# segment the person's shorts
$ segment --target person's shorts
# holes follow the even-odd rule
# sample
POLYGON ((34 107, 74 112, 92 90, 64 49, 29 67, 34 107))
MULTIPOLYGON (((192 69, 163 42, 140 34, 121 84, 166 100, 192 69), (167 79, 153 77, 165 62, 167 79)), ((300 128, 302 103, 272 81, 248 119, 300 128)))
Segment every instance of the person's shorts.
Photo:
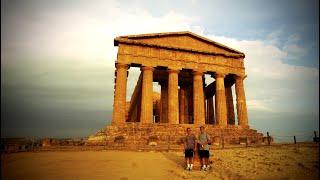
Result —
POLYGON ((189 158, 193 157, 193 154, 194 150, 192 149, 185 149, 185 158, 189 158))
POLYGON ((199 150, 199 154, 200 158, 209 158, 209 151, 207 150, 199 150))

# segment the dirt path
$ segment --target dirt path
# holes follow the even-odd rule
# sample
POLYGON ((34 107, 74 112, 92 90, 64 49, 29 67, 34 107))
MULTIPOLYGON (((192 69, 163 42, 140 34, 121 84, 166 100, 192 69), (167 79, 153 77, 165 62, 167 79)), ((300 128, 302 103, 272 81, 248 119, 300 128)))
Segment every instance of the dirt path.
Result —
POLYGON ((319 145, 308 146, 286 146, 232 149, 218 150, 213 151, 213 169, 208 172, 197 171, 189 172, 183 170, 184 159, 183 152, 136 152, 114 151, 82 151, 60 152, 36 152, 5 154, 1 156, 1 179, 113 179, 119 179, 123 180, 128 179, 137 179, 141 180, 146 179, 216 179, 299 179, 318 179, 319 175, 319 145))

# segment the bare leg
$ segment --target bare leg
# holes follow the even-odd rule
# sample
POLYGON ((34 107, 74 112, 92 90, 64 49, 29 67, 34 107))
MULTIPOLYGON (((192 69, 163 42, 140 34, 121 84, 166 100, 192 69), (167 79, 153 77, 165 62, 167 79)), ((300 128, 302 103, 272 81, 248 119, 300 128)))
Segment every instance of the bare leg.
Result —
POLYGON ((208 160, 208 158, 205 158, 205 165, 209 165, 208 160))
POLYGON ((205 165, 205 159, 203 158, 201 158, 201 166, 205 165))

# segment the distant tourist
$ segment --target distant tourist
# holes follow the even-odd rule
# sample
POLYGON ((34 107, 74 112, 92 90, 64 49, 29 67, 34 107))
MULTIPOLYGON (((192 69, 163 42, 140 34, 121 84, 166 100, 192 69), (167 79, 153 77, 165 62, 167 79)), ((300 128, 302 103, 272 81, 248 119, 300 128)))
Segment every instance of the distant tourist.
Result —
POLYGON ((196 144, 196 139, 195 135, 191 133, 191 129, 189 128, 187 128, 187 134, 184 141, 185 156, 186 166, 186 170, 187 170, 191 171, 193 167, 193 159, 194 151, 196 144))
POLYGON ((209 136, 205 131, 205 127, 203 126, 201 126, 200 129, 200 133, 198 138, 199 148, 199 153, 201 165, 203 167, 200 169, 206 171, 210 169, 209 160, 209 150, 210 146, 209 145, 211 144, 211 140, 209 136))

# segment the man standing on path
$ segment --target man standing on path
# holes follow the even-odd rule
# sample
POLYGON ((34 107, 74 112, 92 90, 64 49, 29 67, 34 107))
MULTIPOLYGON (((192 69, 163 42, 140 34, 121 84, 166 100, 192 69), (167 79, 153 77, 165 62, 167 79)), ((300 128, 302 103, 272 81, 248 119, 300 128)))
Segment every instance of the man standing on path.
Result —
POLYGON ((210 169, 209 160, 209 144, 211 144, 211 141, 209 136, 205 131, 205 130, 204 126, 201 126, 200 129, 200 133, 198 138, 198 142, 200 146, 199 150, 199 154, 202 167, 201 170, 202 170, 206 171, 210 169))
POLYGON ((186 170, 187 170, 191 171, 193 167, 193 159, 194 151, 196 143, 196 138, 194 134, 191 134, 191 129, 189 128, 187 128, 187 136, 185 137, 184 146, 185 152, 185 156, 186 166, 187 164, 186 170))

